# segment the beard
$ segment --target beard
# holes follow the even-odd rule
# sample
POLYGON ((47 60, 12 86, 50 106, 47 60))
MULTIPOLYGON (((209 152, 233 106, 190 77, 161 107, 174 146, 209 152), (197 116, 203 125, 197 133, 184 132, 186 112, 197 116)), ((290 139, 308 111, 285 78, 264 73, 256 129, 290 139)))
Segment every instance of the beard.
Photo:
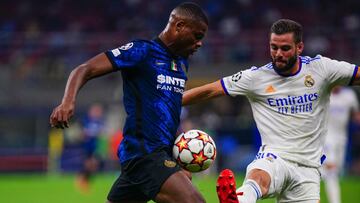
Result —
POLYGON ((281 68, 277 66, 276 65, 276 59, 274 59, 272 60, 272 64, 274 69, 277 73, 282 74, 292 69, 294 66, 297 60, 298 56, 296 53, 294 56, 289 58, 285 66, 281 68))

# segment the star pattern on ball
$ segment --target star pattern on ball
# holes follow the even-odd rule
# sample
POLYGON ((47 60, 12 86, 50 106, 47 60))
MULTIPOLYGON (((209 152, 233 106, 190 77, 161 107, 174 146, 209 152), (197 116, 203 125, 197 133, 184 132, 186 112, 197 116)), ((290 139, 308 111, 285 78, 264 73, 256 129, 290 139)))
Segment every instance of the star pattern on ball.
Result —
POLYGON ((208 135, 204 134, 205 133, 198 132, 199 136, 197 138, 203 141, 203 143, 205 143, 209 142, 209 138, 208 135))
POLYGON ((201 152, 200 152, 197 154, 193 154, 194 159, 193 159, 192 163, 198 164, 198 165, 202 166, 204 161, 208 159, 204 154, 202 150, 201 152))
POLYGON ((182 137, 181 138, 179 141, 179 142, 176 143, 176 146, 178 146, 179 150, 180 153, 184 148, 188 148, 188 143, 187 145, 188 141, 186 138, 182 137))

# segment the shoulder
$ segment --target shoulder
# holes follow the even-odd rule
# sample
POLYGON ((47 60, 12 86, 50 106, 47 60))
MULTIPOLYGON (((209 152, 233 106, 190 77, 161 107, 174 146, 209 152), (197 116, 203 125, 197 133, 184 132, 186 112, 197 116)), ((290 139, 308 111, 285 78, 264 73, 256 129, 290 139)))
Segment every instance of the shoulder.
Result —
POLYGON ((316 55, 315 57, 305 56, 300 56, 300 58, 301 62, 306 64, 315 63, 320 61, 324 59, 325 58, 327 58, 320 55, 316 55))
POLYGON ((260 66, 253 66, 250 68, 244 71, 248 72, 248 74, 255 75, 272 73, 274 72, 273 65, 271 62, 264 65, 260 66))
POLYGON ((300 59, 301 66, 306 69, 311 69, 317 71, 323 72, 326 65, 330 59, 326 57, 319 55, 314 56, 316 57, 305 56, 301 56, 299 57, 300 59))
POLYGON ((124 45, 119 48, 121 50, 126 50, 134 48, 135 49, 140 50, 138 49, 149 50, 153 45, 153 43, 151 41, 147 40, 139 39, 135 39, 124 45))

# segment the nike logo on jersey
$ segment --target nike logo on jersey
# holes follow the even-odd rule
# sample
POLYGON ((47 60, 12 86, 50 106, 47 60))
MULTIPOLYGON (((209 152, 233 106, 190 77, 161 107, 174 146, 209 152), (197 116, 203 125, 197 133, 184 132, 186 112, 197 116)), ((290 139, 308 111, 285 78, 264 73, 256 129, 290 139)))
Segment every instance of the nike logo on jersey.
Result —
POLYGON ((165 65, 167 64, 164 62, 156 62, 156 65, 160 66, 165 65))

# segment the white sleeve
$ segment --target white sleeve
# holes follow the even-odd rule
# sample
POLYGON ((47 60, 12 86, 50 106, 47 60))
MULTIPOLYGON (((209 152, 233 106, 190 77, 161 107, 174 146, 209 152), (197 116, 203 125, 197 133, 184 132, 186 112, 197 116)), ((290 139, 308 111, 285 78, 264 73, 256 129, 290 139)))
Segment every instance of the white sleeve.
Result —
POLYGON ((332 59, 326 57, 322 57, 322 65, 323 63, 325 73, 331 85, 350 85, 356 74, 358 68, 356 65, 343 61, 332 60, 332 59))
POLYGON ((250 91, 251 86, 252 88, 252 73, 251 69, 246 69, 248 70, 241 71, 230 76, 225 77, 221 79, 221 83, 224 90, 226 94, 233 96, 242 95, 247 95, 250 91))

